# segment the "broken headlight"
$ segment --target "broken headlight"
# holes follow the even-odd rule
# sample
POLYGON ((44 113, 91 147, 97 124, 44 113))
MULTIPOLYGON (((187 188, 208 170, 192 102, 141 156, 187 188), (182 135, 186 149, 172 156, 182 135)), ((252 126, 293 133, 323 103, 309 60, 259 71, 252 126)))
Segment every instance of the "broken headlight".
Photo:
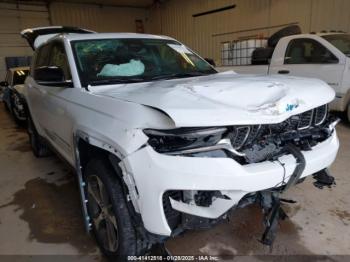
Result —
POLYGON ((227 130, 226 128, 176 128, 178 129, 165 130, 145 129, 144 132, 149 138, 148 144, 153 147, 157 152, 162 153, 185 153, 192 149, 203 148, 209 147, 215 145, 220 141, 227 130))

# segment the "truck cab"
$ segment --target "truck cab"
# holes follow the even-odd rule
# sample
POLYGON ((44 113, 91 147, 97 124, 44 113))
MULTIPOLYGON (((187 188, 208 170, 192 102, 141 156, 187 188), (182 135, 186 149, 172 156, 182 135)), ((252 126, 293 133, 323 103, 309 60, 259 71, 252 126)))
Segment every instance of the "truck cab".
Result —
POLYGON ((349 58, 350 48, 350 35, 339 33, 328 33, 323 34, 304 34, 285 37, 280 40, 273 54, 269 68, 269 74, 285 74, 315 78, 323 80, 334 89, 336 93, 336 97, 331 105, 331 109, 338 111, 346 111, 350 98, 349 94, 350 82, 349 58))

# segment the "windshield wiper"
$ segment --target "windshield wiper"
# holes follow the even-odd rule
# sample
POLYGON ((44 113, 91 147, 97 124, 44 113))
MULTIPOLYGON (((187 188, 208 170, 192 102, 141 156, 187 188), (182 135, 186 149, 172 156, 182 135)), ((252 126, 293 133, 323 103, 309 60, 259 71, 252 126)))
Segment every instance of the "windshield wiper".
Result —
POLYGON ((135 78, 129 77, 127 78, 116 78, 106 79, 94 80, 90 81, 90 85, 96 85, 115 84, 130 83, 134 83, 147 81, 143 78, 135 78))
POLYGON ((195 72, 190 72, 186 73, 177 73, 161 75, 155 76, 150 78, 150 80, 163 80, 177 78, 194 77, 199 76, 203 76, 208 75, 211 73, 195 72))

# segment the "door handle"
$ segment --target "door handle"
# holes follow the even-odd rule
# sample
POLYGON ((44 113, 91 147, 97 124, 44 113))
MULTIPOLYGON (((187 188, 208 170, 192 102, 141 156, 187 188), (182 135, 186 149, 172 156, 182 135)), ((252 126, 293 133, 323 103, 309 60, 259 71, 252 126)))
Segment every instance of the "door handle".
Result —
POLYGON ((278 74, 288 74, 291 72, 288 70, 280 70, 279 69, 278 74))

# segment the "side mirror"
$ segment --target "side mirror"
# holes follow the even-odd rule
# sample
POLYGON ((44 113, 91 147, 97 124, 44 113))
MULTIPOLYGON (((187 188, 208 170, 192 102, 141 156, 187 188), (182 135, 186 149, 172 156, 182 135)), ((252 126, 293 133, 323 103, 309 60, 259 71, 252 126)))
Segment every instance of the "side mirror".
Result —
POLYGON ((205 58, 205 61, 209 63, 211 66, 216 67, 215 61, 211 58, 205 58))
POLYGON ((72 83, 71 81, 67 81, 65 80, 65 76, 63 71, 62 68, 55 66, 44 66, 38 68, 34 70, 34 78, 37 83, 41 85, 52 86, 67 86, 72 87, 72 83))
POLYGON ((7 81, 1 81, 0 84, 0 86, 4 87, 8 87, 9 85, 7 81))

